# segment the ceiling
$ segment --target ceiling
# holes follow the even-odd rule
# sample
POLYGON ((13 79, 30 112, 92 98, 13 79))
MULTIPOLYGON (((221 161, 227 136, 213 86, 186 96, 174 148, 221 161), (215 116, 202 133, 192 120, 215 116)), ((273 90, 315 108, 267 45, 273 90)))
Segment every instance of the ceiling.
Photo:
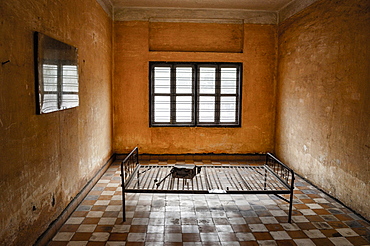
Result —
POLYGON ((112 18, 117 21, 144 21, 156 19, 180 19, 185 20, 189 19, 200 20, 217 20, 234 19, 241 20, 245 23, 266 24, 276 24, 286 19, 317 1, 318 0, 96 0, 110 16, 112 18))
POLYGON ((193 9, 220 9, 227 10, 225 9, 234 10, 236 9, 239 10, 278 11, 295 0, 111 0, 114 8, 160 8, 193 9))

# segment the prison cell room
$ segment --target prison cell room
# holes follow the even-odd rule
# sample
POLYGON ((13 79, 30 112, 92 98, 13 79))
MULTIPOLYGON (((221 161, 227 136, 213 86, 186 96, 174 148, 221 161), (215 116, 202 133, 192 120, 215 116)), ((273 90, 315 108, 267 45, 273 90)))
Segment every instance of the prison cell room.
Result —
POLYGON ((48 246, 99 245, 187 246, 196 245, 370 245, 370 159, 370 73, 370 2, 366 0, 170 0, 97 0, 63 1, 37 0, 27 1, 0 1, 0 79, 1 83, 0 98, 0 245, 48 246))

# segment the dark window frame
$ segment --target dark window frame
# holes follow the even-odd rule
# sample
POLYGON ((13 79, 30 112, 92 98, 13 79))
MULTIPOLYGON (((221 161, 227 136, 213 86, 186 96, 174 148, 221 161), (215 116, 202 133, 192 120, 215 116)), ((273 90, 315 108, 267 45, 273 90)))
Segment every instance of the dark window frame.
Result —
POLYGON ((242 74, 243 64, 235 62, 162 62, 154 61, 149 63, 149 126, 152 127, 232 127, 241 127, 242 97, 242 74), (192 78, 192 93, 176 93, 176 67, 182 67, 180 66, 193 67, 192 78), (192 122, 176 122, 176 103, 174 103, 176 96, 192 96, 192 122), (170 89, 170 93, 154 93, 154 67, 170 67, 170 77, 171 84, 170 89), (170 122, 168 123, 154 121, 154 102, 155 96, 170 96, 170 122), (215 93, 200 93, 200 84, 199 79, 200 67, 215 67, 216 69, 215 93), (215 97, 215 109, 214 113, 215 117, 215 122, 199 122, 199 98, 206 95, 215 97), (221 92, 221 72, 221 68, 228 68, 226 67, 237 68, 236 89, 236 93, 232 94, 228 93, 223 95, 221 92), (235 122, 220 122, 220 117, 221 109, 220 111, 221 99, 223 97, 236 97, 235 122))

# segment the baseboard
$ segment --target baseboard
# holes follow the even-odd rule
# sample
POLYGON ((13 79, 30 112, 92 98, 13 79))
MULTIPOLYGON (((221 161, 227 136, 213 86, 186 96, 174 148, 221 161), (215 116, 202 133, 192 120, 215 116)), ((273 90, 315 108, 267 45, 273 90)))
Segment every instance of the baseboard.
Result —
POLYGON ((51 223, 48 228, 37 240, 34 244, 34 246, 43 246, 48 244, 48 243, 54 236, 63 225, 69 217, 83 200, 93 187, 96 183, 106 171, 116 158, 116 154, 113 154, 98 172, 94 176, 82 189, 76 196, 68 205, 58 217, 58 218, 51 223))
MULTIPOLYGON (((261 161, 265 160, 266 156, 265 154, 256 153, 248 154, 216 154, 212 153, 198 154, 151 154, 143 153, 145 154, 139 153, 139 161, 156 160, 160 160, 166 161, 170 160, 183 161, 187 160, 200 161, 204 160, 223 161, 261 161)), ((125 158, 128 154, 116 153, 116 159, 120 160, 125 158)))

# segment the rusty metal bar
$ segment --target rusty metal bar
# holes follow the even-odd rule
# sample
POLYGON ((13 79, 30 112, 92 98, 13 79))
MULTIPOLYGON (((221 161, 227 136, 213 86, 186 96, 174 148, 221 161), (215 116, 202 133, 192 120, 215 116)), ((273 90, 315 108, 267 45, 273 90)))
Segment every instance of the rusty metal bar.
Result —
POLYGON ((126 221, 126 217, 125 204, 126 206, 125 197, 125 178, 129 178, 131 175, 131 179, 135 170, 138 170, 137 165, 139 164, 138 153, 138 149, 136 146, 126 157, 121 163, 121 179, 122 185, 121 183, 122 191, 122 197, 123 217, 123 221, 126 221))
POLYGON ((288 222, 291 223, 294 185, 294 172, 270 153, 266 154, 265 164, 256 166, 243 165, 239 166, 218 166, 206 165, 202 166, 202 172, 196 174, 191 180, 180 177, 171 176, 171 171, 172 166, 156 165, 150 165, 140 166, 138 159, 138 150, 136 147, 125 159, 121 164, 122 192, 123 220, 126 221, 125 206, 125 193, 129 192, 142 193, 159 193, 181 193, 204 194, 211 193, 211 191, 220 192, 222 191, 231 194, 272 194, 276 195, 289 203, 289 207, 288 222), (278 194, 290 194, 289 200, 278 194))

